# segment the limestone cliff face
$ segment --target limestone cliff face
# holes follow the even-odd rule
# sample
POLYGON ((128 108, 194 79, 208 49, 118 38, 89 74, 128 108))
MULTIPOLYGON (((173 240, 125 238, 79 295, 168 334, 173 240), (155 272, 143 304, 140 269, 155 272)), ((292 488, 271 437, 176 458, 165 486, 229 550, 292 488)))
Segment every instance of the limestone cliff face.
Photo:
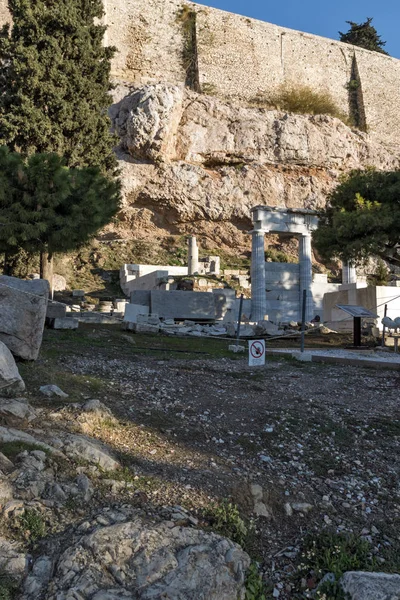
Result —
POLYGON ((325 116, 297 115, 227 103, 214 97, 198 94, 179 86, 155 84, 130 91, 122 87, 116 92, 122 99, 111 108, 112 124, 122 140, 118 152, 121 164, 125 201, 121 217, 121 230, 138 238, 162 238, 168 235, 197 233, 208 248, 219 247, 240 250, 249 249, 250 208, 259 204, 293 207, 319 208, 325 206, 327 194, 336 185, 341 174, 353 169, 371 166, 384 170, 399 168, 399 155, 394 155, 366 134, 349 128, 340 120, 325 116))

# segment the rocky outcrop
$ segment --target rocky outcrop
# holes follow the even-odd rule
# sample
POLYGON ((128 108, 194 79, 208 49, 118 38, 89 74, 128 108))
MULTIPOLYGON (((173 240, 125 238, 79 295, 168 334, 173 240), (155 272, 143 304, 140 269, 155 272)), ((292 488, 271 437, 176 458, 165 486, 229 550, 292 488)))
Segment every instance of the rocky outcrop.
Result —
POLYGON ((0 276, 0 339, 11 351, 14 355, 27 360, 37 360, 42 340, 49 290, 49 283, 45 280, 24 281, 13 277, 0 276))
MULTIPOLYGON (((138 514, 133 520, 105 527, 99 527, 93 532, 83 536, 68 547, 57 561, 51 583, 44 597, 49 600, 68 600, 74 597, 84 600, 115 600, 123 598, 134 598, 145 600, 167 598, 178 600, 222 600, 243 599, 245 571, 249 567, 250 559, 236 544, 218 535, 198 530, 176 526, 167 522, 150 522, 138 514)), ((23 596, 28 600, 35 597, 28 593, 23 596)))
POLYGON ((249 246, 248 237, 243 235, 250 228, 250 208, 260 204, 317 209, 325 205, 327 196, 341 174, 353 169, 371 166, 385 170, 398 168, 399 159, 366 134, 349 127, 337 119, 323 115, 298 115, 229 103, 175 86, 156 84, 133 90, 112 107, 111 114, 115 130, 122 140, 118 152, 121 164, 125 196, 125 204, 121 217, 123 226, 139 237, 153 237, 196 232, 211 241, 209 246, 249 246))

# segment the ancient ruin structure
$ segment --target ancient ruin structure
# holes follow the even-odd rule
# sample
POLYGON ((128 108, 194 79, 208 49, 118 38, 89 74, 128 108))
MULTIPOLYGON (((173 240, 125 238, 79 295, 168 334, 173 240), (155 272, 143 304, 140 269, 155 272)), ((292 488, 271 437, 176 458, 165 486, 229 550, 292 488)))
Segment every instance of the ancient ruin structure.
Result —
POLYGON ((303 290, 306 290, 306 320, 311 320, 313 316, 312 271, 311 234, 318 226, 318 214, 314 211, 303 209, 282 209, 266 206, 258 206, 252 209, 253 228, 252 233, 252 264, 251 269, 252 291, 252 310, 251 317, 253 321, 264 320, 267 310, 266 283, 266 272, 272 263, 265 263, 264 237, 269 233, 288 234, 299 238, 299 290, 298 303, 300 308, 303 290))

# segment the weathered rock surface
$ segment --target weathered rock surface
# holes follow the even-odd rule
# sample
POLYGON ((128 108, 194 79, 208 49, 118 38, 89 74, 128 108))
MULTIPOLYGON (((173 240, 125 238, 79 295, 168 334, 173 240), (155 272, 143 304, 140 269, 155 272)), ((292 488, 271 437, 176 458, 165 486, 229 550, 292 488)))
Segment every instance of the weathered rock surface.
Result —
POLYGON ((49 283, 45 280, 36 280, 28 281, 6 276, 0 276, 0 339, 11 351, 15 355, 27 360, 36 360, 39 353, 43 334, 49 290, 49 283))
POLYGON ((84 435, 75 435, 71 434, 64 437, 62 450, 66 455, 83 459, 93 464, 97 465, 106 470, 114 470, 120 467, 119 461, 113 457, 111 453, 103 444, 84 435))
MULTIPOLYGON (((47 600, 65 600, 79 597, 83 600, 133 598, 144 600, 168 598, 176 600, 231 600, 244 597, 244 582, 245 572, 250 563, 249 557, 234 543, 218 535, 194 529, 178 527, 166 522, 155 523, 146 521, 139 515, 131 521, 99 528, 89 535, 85 535, 65 550, 57 562, 51 582, 44 596, 47 600)), ((25 593, 24 598, 33 599, 32 593, 25 593)), ((40 589, 40 583, 33 590, 40 589)))
POLYGON ((69 394, 67 394, 61 390, 58 386, 51 384, 49 385, 41 386, 39 390, 40 392, 41 393, 47 397, 52 398, 50 397, 57 396, 63 398, 67 398, 69 394))
MULTIPOLYGON (((25 391, 25 385, 20 375, 14 359, 8 347, 2 342, 0 342, 0 397, 12 397, 25 391)), ((1 288, 0 293, 1 295, 1 288)))
POLYGON ((360 572, 347 572, 342 577, 341 582, 344 592, 349 595, 350 600, 400 600, 400 575, 396 574, 360 572))
POLYGON ((20 551, 17 544, 6 540, 4 538, 0 538, 0 572, 7 575, 17 582, 18 582, 28 573, 29 562, 30 556, 20 551))
POLYGON ((8 425, 19 425, 22 421, 31 422, 36 418, 36 414, 34 410, 27 402, 24 398, 14 399, 6 399, 0 398, 0 421, 8 425))
POLYGON ((327 195, 343 172, 373 165, 379 169, 393 169, 399 165, 399 158, 366 134, 348 127, 340 120, 323 115, 298 115, 260 108, 240 106, 174 86, 158 84, 136 90, 110 109, 114 126, 121 139, 120 157, 126 202, 122 215, 122 226, 141 236, 150 237, 192 232, 205 235, 211 242, 232 248, 238 244, 249 248, 249 241, 245 233, 250 225, 250 208, 258 204, 293 207, 319 208, 325 205, 327 195))

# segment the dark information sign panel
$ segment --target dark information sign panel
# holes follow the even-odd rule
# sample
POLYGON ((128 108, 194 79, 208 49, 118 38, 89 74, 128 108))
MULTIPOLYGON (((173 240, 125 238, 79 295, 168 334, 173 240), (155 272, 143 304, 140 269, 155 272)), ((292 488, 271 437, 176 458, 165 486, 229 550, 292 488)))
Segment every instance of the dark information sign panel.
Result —
POLYGON ((336 307, 342 310, 353 317, 354 333, 354 347, 361 347, 361 318, 371 318, 375 319, 379 317, 369 310, 362 306, 352 305, 341 305, 337 304, 336 307))
POLYGON ((352 305, 341 305, 337 304, 336 307, 342 310, 353 317, 370 318, 374 318, 375 320, 379 316, 362 306, 352 305))

